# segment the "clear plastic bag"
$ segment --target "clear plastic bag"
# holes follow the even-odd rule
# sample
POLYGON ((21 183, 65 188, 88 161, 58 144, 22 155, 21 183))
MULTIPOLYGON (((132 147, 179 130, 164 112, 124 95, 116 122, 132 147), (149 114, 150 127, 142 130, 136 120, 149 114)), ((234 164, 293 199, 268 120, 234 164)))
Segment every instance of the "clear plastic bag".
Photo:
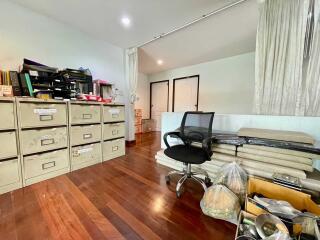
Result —
POLYGON ((265 240, 292 240, 292 239, 289 235, 279 231, 277 231, 277 232, 266 238, 263 239, 265 240))
POLYGON ((246 196, 247 185, 248 177, 246 173, 236 162, 232 162, 221 167, 220 171, 216 174, 216 178, 213 180, 213 184, 220 184, 224 185, 229 188, 232 192, 238 196, 240 200, 240 203, 243 204, 246 196))
POLYGON ((293 219, 297 217, 301 214, 301 211, 298 210, 293 207, 289 202, 280 200, 271 199, 265 198, 261 198, 257 196, 254 196, 254 200, 258 203, 264 207, 271 213, 277 216, 281 216, 286 218, 289 219, 293 219))
POLYGON ((237 224, 238 215, 241 209, 238 197, 231 191, 226 187, 222 185, 214 185, 209 187, 205 193, 200 203, 201 208, 204 214, 212 217, 218 219, 224 220, 232 223, 237 224))

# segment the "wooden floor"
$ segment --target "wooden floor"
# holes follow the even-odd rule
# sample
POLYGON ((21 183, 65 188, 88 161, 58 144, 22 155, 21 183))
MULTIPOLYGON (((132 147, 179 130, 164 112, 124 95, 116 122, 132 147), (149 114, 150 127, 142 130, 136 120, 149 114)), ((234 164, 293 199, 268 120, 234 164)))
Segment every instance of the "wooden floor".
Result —
POLYGON ((23 240, 48 239, 139 239, 185 239, 206 239, 223 240, 234 239, 235 226, 225 222, 213 219, 202 214, 199 204, 203 193, 201 186, 188 181, 182 199, 177 199, 174 190, 175 183, 168 187, 165 183, 164 178, 169 169, 156 163, 154 157, 156 151, 160 149, 160 133, 149 133, 138 137, 136 146, 127 148, 127 155, 123 157, 77 171, 9 193, 0 195, 0 240, 19 239, 23 240))

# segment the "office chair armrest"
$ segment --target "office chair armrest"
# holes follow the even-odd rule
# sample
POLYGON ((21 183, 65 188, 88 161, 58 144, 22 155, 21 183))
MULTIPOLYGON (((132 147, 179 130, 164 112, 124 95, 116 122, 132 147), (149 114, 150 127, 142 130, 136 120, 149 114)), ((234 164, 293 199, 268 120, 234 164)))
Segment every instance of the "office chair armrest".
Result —
POLYGON ((212 145, 214 138, 210 137, 207 138, 202 141, 202 149, 207 153, 209 158, 211 157, 212 153, 212 145))
POLYGON ((168 132, 164 134, 163 139, 165 144, 167 148, 168 148, 172 147, 168 144, 168 139, 167 141, 168 136, 175 136, 182 140, 183 141, 181 138, 180 133, 181 132, 174 131, 172 132, 168 132))

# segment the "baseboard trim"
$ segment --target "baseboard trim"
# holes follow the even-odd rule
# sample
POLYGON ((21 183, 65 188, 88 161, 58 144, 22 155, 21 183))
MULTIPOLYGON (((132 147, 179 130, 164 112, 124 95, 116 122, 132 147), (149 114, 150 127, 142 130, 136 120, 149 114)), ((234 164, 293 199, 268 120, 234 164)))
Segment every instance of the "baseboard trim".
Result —
POLYGON ((126 146, 128 147, 136 145, 136 140, 132 140, 130 141, 126 140, 125 143, 126 146))

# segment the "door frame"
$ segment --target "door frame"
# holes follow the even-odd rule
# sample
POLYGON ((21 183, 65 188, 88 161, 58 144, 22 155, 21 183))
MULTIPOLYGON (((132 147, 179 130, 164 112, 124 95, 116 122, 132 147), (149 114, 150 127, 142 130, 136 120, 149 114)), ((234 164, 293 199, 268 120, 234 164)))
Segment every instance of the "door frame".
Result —
POLYGON ((167 82, 167 92, 168 90, 167 99, 167 111, 169 111, 169 80, 164 80, 160 81, 150 82, 150 94, 149 109, 150 110, 149 113, 149 118, 152 119, 152 88, 153 84, 162 83, 167 82))
POLYGON ((172 104, 172 112, 174 112, 175 100, 175 82, 179 80, 182 80, 190 78, 194 78, 196 77, 198 81, 197 88, 197 96, 196 111, 198 111, 199 99, 199 86, 200 80, 200 76, 199 74, 197 75, 193 75, 185 77, 178 78, 174 78, 173 81, 173 87, 172 104))

